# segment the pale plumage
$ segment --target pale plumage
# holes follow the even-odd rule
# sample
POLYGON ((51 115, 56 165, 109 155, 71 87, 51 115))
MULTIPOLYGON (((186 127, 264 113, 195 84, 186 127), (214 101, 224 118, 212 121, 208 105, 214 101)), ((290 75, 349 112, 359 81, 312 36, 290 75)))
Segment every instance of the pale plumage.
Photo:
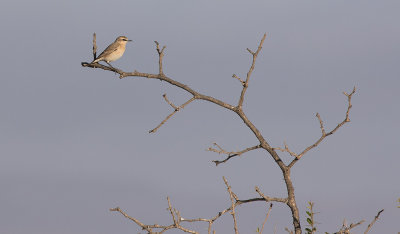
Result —
POLYGON ((127 41, 131 41, 133 40, 129 40, 127 37, 123 36, 119 36, 116 40, 105 49, 92 63, 96 63, 102 61, 104 61, 111 66, 112 65, 108 62, 112 62, 120 58, 121 58, 125 51, 127 41))

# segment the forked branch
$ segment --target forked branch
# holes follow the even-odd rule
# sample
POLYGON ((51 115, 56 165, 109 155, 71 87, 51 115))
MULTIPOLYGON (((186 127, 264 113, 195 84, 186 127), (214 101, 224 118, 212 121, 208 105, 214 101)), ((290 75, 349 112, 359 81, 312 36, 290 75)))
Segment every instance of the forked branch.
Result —
POLYGON ((286 142, 284 140, 284 148, 276 147, 275 146, 274 150, 278 150, 280 151, 289 153, 290 155, 297 158, 299 155, 294 152, 290 150, 286 142))
MULTIPOLYGON (((293 214, 294 225, 296 232, 301 232, 298 212, 294 198, 294 188, 290 179, 290 171, 273 148, 268 143, 264 138, 260 131, 256 127, 248 118, 243 111, 242 107, 244 101, 244 97, 248 87, 250 77, 255 67, 255 63, 258 55, 261 50, 266 37, 265 33, 259 44, 258 48, 255 53, 251 49, 247 49, 252 56, 252 62, 246 77, 245 81, 243 81, 243 87, 239 98, 238 105, 235 106, 210 96, 205 95, 198 92, 186 85, 168 77, 163 73, 162 62, 165 46, 161 49, 156 41, 156 49, 159 56, 159 73, 157 74, 145 73, 136 71, 130 72, 125 72, 120 69, 103 65, 98 63, 89 63, 85 62, 81 63, 83 67, 99 68, 105 70, 111 71, 119 75, 120 79, 127 77, 141 77, 151 79, 155 79, 166 82, 172 85, 184 90, 192 95, 193 98, 186 103, 189 103, 194 100, 203 100, 207 101, 234 112, 242 119, 244 123, 253 133, 259 142, 259 145, 240 151, 236 154, 228 155, 228 158, 219 162, 215 162, 216 164, 228 161, 231 158, 257 148, 262 148, 266 150, 284 173, 284 179, 288 189, 288 200, 287 204, 290 208, 293 214)), ((237 199, 235 206, 246 203, 257 201, 265 201, 264 197, 256 198, 244 200, 237 199)), ((154 129, 151 132, 155 131, 167 121, 171 117, 176 113, 178 108, 174 108, 175 105, 171 105, 175 111, 168 116, 154 129)), ((229 211, 233 208, 229 208, 214 217, 216 219, 225 212, 229 211)))
POLYGON ((366 221, 364 220, 362 220, 357 223, 351 223, 348 227, 346 220, 344 220, 343 223, 342 228, 336 233, 334 234, 350 234, 350 230, 360 225, 366 221))
POLYGON ((256 186, 255 189, 258 194, 267 202, 271 202, 273 201, 282 203, 287 204, 288 202, 288 198, 284 198, 270 197, 263 194, 260 190, 258 186, 256 186))
MULTIPOLYGON (((243 87, 241 93, 238 104, 238 108, 241 109, 243 104, 245 94, 247 90, 250 77, 255 67, 255 63, 258 55, 262 48, 264 42, 266 38, 266 34, 264 34, 259 45, 257 50, 254 52, 248 48, 247 47, 248 52, 252 55, 252 63, 250 68, 248 72, 247 73, 246 80, 243 82, 241 79, 237 78, 238 80, 242 82, 243 87)), ((234 78, 236 78, 236 75, 234 75, 234 78)))
POLYGON ((233 193, 230 186, 224 176, 223 179, 224 181, 230 196, 231 204, 231 210, 230 215, 231 213, 234 222, 234 226, 235 234, 238 234, 238 230, 236 217, 235 212, 235 207, 237 200, 237 196, 233 194, 233 193))
POLYGON ((183 104, 178 107, 176 107, 173 103, 169 101, 165 93, 163 96, 165 100, 174 110, 174 111, 167 116, 157 127, 149 131, 149 133, 154 133, 169 119, 176 113, 190 103, 196 99, 193 97, 187 101, 183 104))
POLYGON ((156 49, 159 55, 159 73, 160 75, 164 75, 163 70, 163 64, 164 50, 166 47, 167 46, 163 46, 163 47, 161 50, 158 42, 158 41, 154 41, 156 45, 156 49))
MULTIPOLYGON (((118 212, 135 223, 150 234, 157 233, 163 233, 168 230, 173 229, 178 229, 188 233, 199 233, 189 229, 182 226, 182 222, 186 222, 190 223, 195 222, 204 222, 208 223, 208 234, 212 234, 212 224, 217 220, 223 215, 229 212, 232 216, 234 221, 234 227, 235 233, 238 233, 238 230, 235 212, 236 207, 246 203, 256 202, 261 201, 265 202, 283 200, 278 198, 270 198, 266 196, 258 198, 247 199, 245 200, 240 200, 236 194, 232 190, 225 177, 223 177, 224 182, 227 188, 231 202, 230 207, 219 212, 213 217, 208 219, 204 218, 200 218, 190 219, 183 218, 178 210, 172 207, 169 197, 167 197, 168 205, 168 210, 172 218, 172 224, 168 225, 149 224, 145 224, 138 220, 128 215, 128 214, 118 207, 109 210, 118 212), (264 199, 267 198, 268 200, 264 199)), ((267 216, 263 224, 263 227, 267 219, 272 206, 272 204, 268 211, 267 216)))
POLYGON ((319 113, 315 114, 319 122, 321 131, 321 137, 313 144, 309 146, 305 149, 299 154, 297 154, 289 149, 288 145, 284 141, 284 148, 277 147, 273 149, 288 153, 292 156, 295 157, 292 161, 288 166, 290 168, 305 154, 312 149, 316 147, 327 137, 333 134, 341 127, 345 124, 345 123, 350 122, 349 114, 352 107, 351 100, 353 95, 356 91, 356 90, 355 86, 350 94, 343 92, 346 96, 347 98, 348 104, 344 120, 337 125, 334 129, 329 132, 326 132, 325 129, 323 122, 319 113))
MULTIPOLYGON (((176 110, 168 116, 155 128, 149 132, 154 132, 158 130, 158 128, 162 126, 167 120, 179 110, 194 100, 203 100, 208 101, 224 108, 234 111, 235 107, 234 106, 222 101, 210 96, 205 95, 198 92, 186 85, 170 78, 165 75, 163 71, 163 61, 164 51, 167 46, 163 46, 160 50, 159 42, 155 41, 156 46, 156 50, 159 56, 159 74, 145 73, 136 71, 130 72, 125 72, 120 69, 108 66, 103 65, 99 63, 92 63, 82 62, 81 64, 83 67, 98 68, 109 71, 119 74, 120 79, 127 77, 142 77, 152 79, 159 79, 157 80, 168 82, 168 83, 184 90, 191 94, 192 94, 193 98, 188 101, 178 108, 173 108, 176 110)), ((93 41, 95 44, 95 36, 93 41)))
POLYGON ((172 208, 169 197, 167 197, 168 203, 168 210, 169 210, 173 220, 173 224, 169 225, 161 225, 155 224, 151 225, 147 225, 134 218, 129 216, 128 214, 123 211, 118 207, 109 210, 112 211, 116 211, 120 213, 127 218, 133 221, 134 222, 144 230, 146 230, 149 234, 158 233, 163 233, 168 230, 173 229, 179 229, 187 233, 198 234, 198 232, 191 230, 181 226, 181 221, 185 221, 185 220, 181 218, 179 212, 175 209, 172 208), (162 229, 158 232, 153 232, 153 229, 162 229))
POLYGON ((164 74, 163 67, 163 60, 165 45, 161 49, 159 43, 155 40, 156 50, 159 56, 158 63, 159 69, 158 74, 146 73, 136 71, 128 72, 112 67, 105 66, 98 63, 89 63, 85 62, 81 63, 83 67, 99 68, 119 74, 120 79, 127 77, 140 77, 164 81, 185 91, 191 94, 193 97, 180 106, 173 105, 164 94, 164 100, 175 110, 165 118, 159 125, 149 132, 155 132, 178 111, 190 103, 195 100, 204 100, 215 104, 236 113, 244 123, 253 133, 258 141, 257 145, 237 152, 227 152, 215 143, 216 148, 211 148, 208 150, 227 155, 227 159, 220 161, 214 161, 215 164, 223 163, 234 157, 255 149, 261 148, 267 151, 281 170, 286 185, 288 196, 287 198, 277 198, 265 196, 256 186, 256 191, 259 193, 260 197, 244 200, 239 200, 236 195, 232 192, 229 186, 226 182, 231 199, 231 206, 220 212, 214 217, 210 219, 194 219, 190 220, 182 218, 177 210, 173 209, 169 202, 169 209, 173 219, 173 224, 168 226, 154 225, 145 225, 137 220, 130 217, 123 212, 118 207, 111 210, 119 212, 139 225, 145 230, 151 233, 153 228, 161 228, 163 232, 171 228, 177 228, 190 233, 197 233, 181 227, 180 223, 184 221, 188 222, 203 221, 209 223, 209 233, 211 233, 211 227, 213 222, 226 212, 230 212, 234 218, 235 228, 235 232, 237 232, 235 213, 235 207, 246 203, 260 201, 268 202, 269 201, 275 201, 285 203, 290 209, 292 213, 294 232, 297 234, 301 233, 300 217, 294 194, 294 188, 290 174, 291 167, 306 153, 313 148, 319 145, 322 140, 335 132, 346 123, 350 121, 349 117, 349 113, 351 106, 351 100, 352 96, 355 92, 355 87, 350 94, 344 93, 348 99, 348 106, 345 120, 337 125, 333 130, 327 133, 325 130, 321 117, 317 114, 320 125, 322 136, 312 145, 308 147, 299 154, 297 154, 290 150, 285 142, 285 148, 272 148, 261 133, 245 114, 243 110, 243 106, 245 94, 249 85, 249 80, 254 69, 256 60, 266 38, 265 33, 255 52, 250 49, 246 49, 252 56, 252 62, 244 81, 234 74, 233 77, 241 82, 242 88, 237 105, 233 105, 215 98, 198 92, 186 85, 168 77, 164 74), (276 150, 287 152, 294 157, 293 161, 288 165, 282 161, 276 150))

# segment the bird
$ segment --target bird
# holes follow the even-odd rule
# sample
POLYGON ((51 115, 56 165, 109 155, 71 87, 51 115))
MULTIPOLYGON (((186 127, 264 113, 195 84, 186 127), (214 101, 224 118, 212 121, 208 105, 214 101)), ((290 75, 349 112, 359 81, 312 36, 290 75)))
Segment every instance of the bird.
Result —
POLYGON ((126 47, 126 43, 131 41, 133 40, 129 40, 126 36, 118 36, 115 41, 106 48, 92 63, 97 63, 101 61, 105 61, 108 65, 112 67, 113 66, 109 63, 121 58, 125 51, 126 47))

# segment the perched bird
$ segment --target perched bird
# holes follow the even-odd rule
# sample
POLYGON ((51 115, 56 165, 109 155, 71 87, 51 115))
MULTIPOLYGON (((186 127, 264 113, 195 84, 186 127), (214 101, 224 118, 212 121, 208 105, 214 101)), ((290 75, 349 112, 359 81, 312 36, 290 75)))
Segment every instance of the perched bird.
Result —
POLYGON ((125 51, 127 41, 131 41, 133 40, 129 40, 127 37, 123 36, 119 36, 116 40, 105 49, 92 63, 96 63, 101 61, 105 61, 106 63, 112 67, 110 63, 108 63, 118 59, 121 58, 125 51))

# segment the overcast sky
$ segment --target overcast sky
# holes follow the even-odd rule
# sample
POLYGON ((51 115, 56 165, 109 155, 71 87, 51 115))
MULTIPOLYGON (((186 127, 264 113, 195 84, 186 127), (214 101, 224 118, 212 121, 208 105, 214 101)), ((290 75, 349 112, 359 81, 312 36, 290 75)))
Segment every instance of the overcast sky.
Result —
MULTIPOLYGON (((107 209, 118 206, 144 223, 171 224, 171 218, 167 210, 166 196, 185 218, 211 218, 231 204, 221 176, 226 177, 240 199, 258 197, 253 187, 258 186, 266 195, 284 197, 286 192, 281 172, 270 156, 263 151, 252 151, 217 167, 211 162, 224 156, 205 151, 215 141, 229 151, 237 151, 257 144, 256 138, 235 114, 203 101, 195 101, 173 117, 153 135, 148 133, 173 110, 161 97, 165 92, 176 105, 184 103, 190 96, 164 82, 139 78, 118 79, 118 75, 98 69, 84 68, 79 63, 91 60, 92 34, 96 31, 99 53, 118 36, 123 35, 133 40, 127 47, 125 55, 113 65, 125 71, 156 72, 158 64, 154 41, 166 45, 164 70, 166 74, 200 92, 236 104, 242 87, 232 74, 245 77, 252 60, 246 48, 256 49, 264 33, 268 34, 251 78, 244 105, 246 113, 272 147, 282 147, 284 141, 298 153, 321 137, 315 113, 319 112, 328 131, 344 119, 347 103, 343 91, 349 92, 356 86, 350 117, 351 121, 302 158, 291 171, 304 231, 307 201, 314 201, 320 233, 338 231, 344 219, 354 223, 364 219, 369 223, 380 209, 386 209, 370 233, 395 233, 399 231, 400 210, 396 201, 400 196, 399 170, 400 94, 400 4, 399 0, 365 1, 334 0, 322 1, 224 1, 151 0, 145 1, 52 1, 48 0, 20 1, 3 0, 0 4, 1 51, 0 62, 0 232, 6 234, 87 234, 136 233, 141 231, 134 223, 107 209)), ((267 204, 255 203, 237 208, 240 233, 254 233, 264 220, 267 204)), ((292 228, 289 208, 275 203, 265 228, 267 233, 285 233, 284 227, 292 228)), ((232 233, 232 218, 228 215, 215 223, 216 233, 232 233)), ((208 225, 199 225, 197 230, 205 234, 208 225)), ((290 162, 290 155, 279 153, 285 162, 290 162)), ((365 225, 354 229, 355 233, 364 233, 365 225)))

